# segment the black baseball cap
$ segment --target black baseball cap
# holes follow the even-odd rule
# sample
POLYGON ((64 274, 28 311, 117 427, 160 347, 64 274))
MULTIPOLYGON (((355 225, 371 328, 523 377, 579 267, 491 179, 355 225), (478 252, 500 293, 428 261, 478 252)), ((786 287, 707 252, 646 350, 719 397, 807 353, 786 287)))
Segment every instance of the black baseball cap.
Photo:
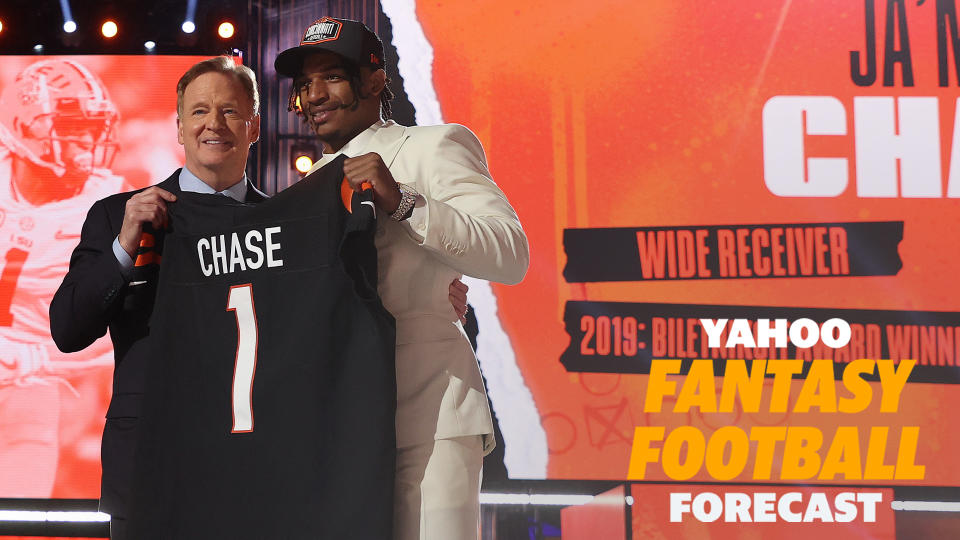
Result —
POLYGON ((354 20, 329 17, 323 17, 308 26, 298 46, 285 50, 278 55, 275 61, 276 73, 293 79, 300 74, 305 56, 317 51, 329 51, 337 54, 358 65, 376 69, 384 67, 383 45, 378 36, 362 23, 354 20))

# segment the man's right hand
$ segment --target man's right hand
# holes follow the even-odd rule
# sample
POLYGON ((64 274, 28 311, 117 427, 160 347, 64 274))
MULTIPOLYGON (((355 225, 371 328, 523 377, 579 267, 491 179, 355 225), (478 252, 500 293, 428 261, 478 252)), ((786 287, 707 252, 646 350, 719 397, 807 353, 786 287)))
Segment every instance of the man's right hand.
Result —
POLYGON ((118 238, 121 247, 135 260, 144 224, 149 223, 157 230, 165 228, 168 222, 167 203, 176 201, 176 196, 169 192, 158 187, 154 186, 132 196, 126 203, 122 225, 118 238))

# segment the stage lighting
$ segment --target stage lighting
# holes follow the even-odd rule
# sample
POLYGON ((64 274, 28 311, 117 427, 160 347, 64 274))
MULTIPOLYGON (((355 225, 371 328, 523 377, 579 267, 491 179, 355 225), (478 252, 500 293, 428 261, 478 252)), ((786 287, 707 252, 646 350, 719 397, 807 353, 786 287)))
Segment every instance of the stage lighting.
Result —
POLYGON ((103 36, 107 38, 112 38, 116 36, 118 32, 118 26, 115 22, 111 20, 107 20, 102 24, 101 31, 103 36))
POLYGON ((291 147, 291 166, 301 174, 306 174, 312 167, 316 158, 317 153, 314 145, 307 143, 294 143, 291 147))
POLYGON ((77 29, 77 24, 73 18, 71 9, 69 4, 69 0, 60 0, 60 4, 63 20, 63 31, 69 34, 75 32, 77 29))
POLYGON ((156 48, 156 43, 153 41, 145 41, 144 46, 145 50, 151 52, 156 48))
POLYGON ((310 158, 310 156, 299 156, 296 161, 294 167, 302 174, 306 174, 313 166, 313 159, 310 158))
POLYGON ((3 29, 3 23, 1 19, 0 21, 0 33, 2 33, 3 29))
POLYGON ((220 23, 218 30, 218 35, 224 39, 228 39, 234 36, 235 29, 233 24, 227 21, 220 23))
POLYGON ((184 21, 181 27, 184 33, 191 34, 195 31, 196 27, 195 22, 196 8, 197 0, 188 0, 184 21))
POLYGON ((296 158, 295 163, 295 168, 302 174, 307 173, 313 166, 313 161, 310 157, 305 155, 301 155, 296 158))
POLYGON ((44 49, 44 46, 41 44, 36 44, 33 48, 34 52, 38 54, 42 53, 44 49))

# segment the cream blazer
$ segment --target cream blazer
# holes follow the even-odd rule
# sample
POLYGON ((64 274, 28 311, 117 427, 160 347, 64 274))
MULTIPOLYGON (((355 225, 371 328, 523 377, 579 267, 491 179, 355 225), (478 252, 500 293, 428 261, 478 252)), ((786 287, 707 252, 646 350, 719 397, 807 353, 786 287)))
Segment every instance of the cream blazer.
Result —
MULTIPOLYGON (((397 351, 396 360, 398 401, 396 423, 398 448, 434 440, 471 435, 491 435, 494 429, 477 360, 447 296, 450 282, 464 275, 512 285, 522 281, 529 264, 528 242, 514 209, 490 176, 482 146, 474 134, 464 126, 453 124, 407 128, 390 121, 376 124, 345 145, 341 152, 352 158, 372 151, 379 154, 397 182, 413 186, 422 196, 410 220, 399 223, 379 214, 376 244, 378 249, 379 291, 384 305, 397 322, 397 351)), ((485 436, 485 451, 493 450, 493 436, 485 436)), ((325 155, 319 167, 336 155, 325 155)))

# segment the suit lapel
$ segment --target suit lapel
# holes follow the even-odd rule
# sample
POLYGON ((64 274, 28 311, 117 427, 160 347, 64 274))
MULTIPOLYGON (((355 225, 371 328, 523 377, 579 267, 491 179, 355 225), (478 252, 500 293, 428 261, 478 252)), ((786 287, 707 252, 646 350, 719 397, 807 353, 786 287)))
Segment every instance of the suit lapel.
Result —
POLYGON ((171 193, 176 194, 181 193, 179 182, 179 177, 181 169, 177 169, 172 175, 163 181, 158 184, 158 188, 159 187, 171 193))
MULTIPOLYGON (((353 157, 370 152, 375 152, 379 154, 389 169, 403 144, 409 136, 406 132, 406 128, 389 120, 385 125, 376 130, 366 146, 356 153, 356 149, 351 150, 353 157)), ((314 165, 314 171, 318 170, 336 158, 340 153, 332 153, 328 154, 322 154, 321 158, 314 165)))
POLYGON ((379 154, 388 168, 391 166, 400 149, 409 136, 406 132, 406 127, 402 126, 391 121, 376 131, 373 136, 366 151, 375 152, 379 154))
POLYGON ((250 203, 257 203, 261 202, 269 197, 269 196, 257 189, 253 182, 248 179, 248 188, 246 193, 245 202, 250 203))
POLYGON ((340 154, 330 154, 322 154, 320 159, 316 162, 313 168, 314 172, 319 169, 326 165, 334 159, 334 158, 340 154))

